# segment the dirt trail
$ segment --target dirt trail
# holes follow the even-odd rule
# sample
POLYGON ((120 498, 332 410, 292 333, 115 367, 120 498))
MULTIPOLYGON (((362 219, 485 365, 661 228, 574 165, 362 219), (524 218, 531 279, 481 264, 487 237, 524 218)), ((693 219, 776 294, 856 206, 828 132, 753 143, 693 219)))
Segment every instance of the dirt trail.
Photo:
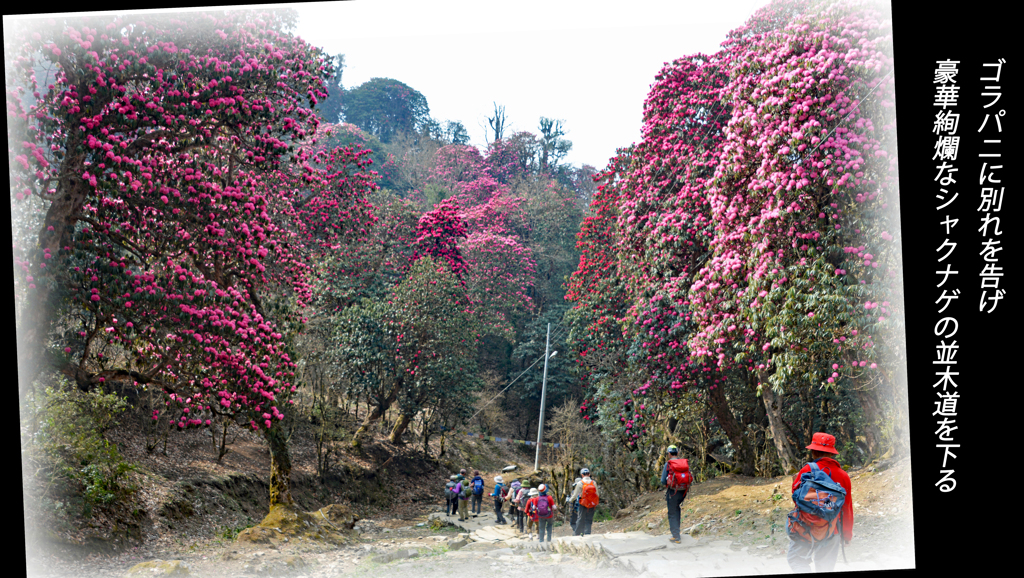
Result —
MULTIPOLYGON (((466 531, 452 526, 430 527, 429 515, 443 509, 443 505, 423 503, 413 513, 406 507, 401 515, 372 517, 358 521, 351 543, 338 547, 300 539, 267 547, 245 546, 225 540, 195 540, 108 557, 94 556, 72 565, 65 563, 47 565, 38 576, 83 578, 124 576, 130 567, 147 559, 182 560, 194 576, 210 578, 281 576, 320 578, 383 576, 398 572, 431 577, 467 572, 482 576, 609 576, 638 575, 636 557, 619 559, 585 553, 532 551, 521 542, 455 544, 470 536, 466 531)), ((784 554, 788 543, 783 524, 789 507, 789 477, 763 479, 729 475, 695 485, 683 506, 682 527, 688 531, 688 553, 660 551, 650 554, 650 560, 680 557, 647 567, 644 578, 658 578, 664 569, 684 562, 704 576, 788 572, 784 554)), ((881 468, 862 468, 851 471, 855 513, 854 542, 845 549, 846 562, 840 557, 836 571, 907 568, 914 566, 911 505, 899 502, 900 489, 910 484, 909 459, 881 468)), ((643 495, 614 519, 594 522, 595 535, 632 532, 632 539, 649 539, 652 544, 667 542, 667 523, 662 492, 643 495)), ((472 520, 473 527, 493 526, 495 519, 487 498, 479 517, 472 520)), ((566 538, 572 533, 567 524, 555 523, 554 538, 566 538)))
MULTIPOLYGON (((260 438, 242 433, 219 464, 209 438, 196 431, 176 434, 165 455, 145 452, 144 436, 128 424, 113 436, 124 456, 141 467, 139 496, 145 517, 138 523, 139 545, 110 551, 108 538, 119 521, 112 517, 94 516, 76 528, 43 526, 65 544, 34 549, 29 563, 39 577, 121 577, 137 563, 153 560, 182 560, 194 575, 215 578, 284 575, 326 578, 341 576, 374 576, 414 569, 413 575, 433 576, 469 570, 487 575, 517 576, 524 573, 575 576, 584 568, 588 575, 623 576, 622 568, 597 568, 604 560, 526 552, 490 554, 499 548, 472 545, 454 552, 450 546, 463 531, 453 527, 430 528, 428 515, 443 510, 443 479, 460 468, 481 470, 489 491, 500 469, 511 462, 531 470, 532 458, 509 445, 468 440, 452 445, 444 463, 426 461, 416 449, 375 440, 363 455, 345 455, 326 485, 315 478, 315 452, 309 440, 293 439, 292 491, 302 508, 310 512, 332 503, 348 503, 360 517, 349 543, 339 547, 298 539, 268 547, 241 545, 233 540, 238 531, 260 521, 267 511, 266 481, 270 456, 260 438), (106 553, 82 553, 86 546, 107 546, 106 553), (412 550, 416 558, 404 558, 412 550)), ((695 485, 683 506, 682 527, 701 545, 727 541, 733 561, 745 555, 783 560, 788 541, 784 528, 785 514, 791 507, 788 477, 768 479, 728 475, 695 485)), ((851 470, 855 516, 854 541, 845 551, 849 562, 867 562, 883 568, 900 566, 894 560, 913 559, 912 505, 904 500, 910 485, 910 459, 851 470)), ((609 519, 594 521, 593 534, 638 532, 667 537, 668 529, 663 492, 646 493, 609 519)), ((494 523, 491 500, 485 496, 477 525, 494 523)), ((568 537, 572 531, 558 512, 553 537, 568 537)), ((525 472, 502 474, 507 483, 525 472)))

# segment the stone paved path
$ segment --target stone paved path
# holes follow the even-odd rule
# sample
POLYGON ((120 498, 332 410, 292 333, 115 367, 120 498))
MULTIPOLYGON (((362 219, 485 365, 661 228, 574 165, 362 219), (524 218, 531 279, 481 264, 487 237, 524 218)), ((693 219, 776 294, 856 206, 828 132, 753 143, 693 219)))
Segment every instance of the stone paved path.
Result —
MULTIPOLYGON (((494 517, 492 513, 489 518, 480 517, 461 522, 453 515, 454 524, 465 530, 466 545, 446 555, 450 557, 494 560, 509 563, 537 562, 560 564, 584 563, 644 578, 787 574, 791 572, 784 555, 748 549, 728 540, 699 539, 683 534, 681 544, 670 543, 667 535, 652 535, 641 531, 583 536, 556 537, 550 542, 523 539, 509 526, 494 525, 494 517)), ((839 559, 834 571, 854 571, 911 568, 913 563, 881 553, 869 559, 839 559)), ((430 516, 448 521, 447 517, 441 514, 430 516)))

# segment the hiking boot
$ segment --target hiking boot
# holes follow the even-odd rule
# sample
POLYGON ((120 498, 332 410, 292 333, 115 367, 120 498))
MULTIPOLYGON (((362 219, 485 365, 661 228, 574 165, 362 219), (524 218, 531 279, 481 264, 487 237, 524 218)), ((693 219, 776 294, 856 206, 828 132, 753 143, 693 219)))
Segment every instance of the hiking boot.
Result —
POLYGON ((681 543, 681 539, 678 537, 671 537, 670 536, 669 541, 676 544, 680 544, 681 543))

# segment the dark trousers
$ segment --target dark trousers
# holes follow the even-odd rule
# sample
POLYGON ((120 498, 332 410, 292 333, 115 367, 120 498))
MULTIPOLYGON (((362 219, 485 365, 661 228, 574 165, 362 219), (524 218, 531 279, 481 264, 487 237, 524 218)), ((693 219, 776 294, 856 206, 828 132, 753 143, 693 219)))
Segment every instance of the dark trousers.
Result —
POLYGON ((594 515, 596 510, 596 506, 593 508, 587 508, 581 505, 580 504, 579 512, 579 516, 574 533, 574 535, 590 535, 594 515))
POLYGON ((682 504, 686 494, 685 491, 669 489, 666 493, 667 512, 670 531, 673 538, 680 539, 680 534, 681 503, 682 504))
POLYGON ((482 499, 482 495, 472 494, 471 512, 475 514, 480 514, 481 510, 482 499))
POLYGON ((509 519, 514 526, 517 522, 517 508, 514 503, 510 503, 509 512, 509 519))
POLYGON ((457 513, 457 508, 456 497, 446 499, 446 515, 451 515, 457 513))
POLYGON ((579 515, 578 504, 573 504, 572 510, 570 516, 570 525, 574 533, 578 524, 579 515))
POLYGON ((496 517, 497 523, 504 524, 505 522, 502 512, 503 503, 499 497, 494 497, 494 509, 496 517))
POLYGON ((552 518, 538 518, 538 540, 541 542, 545 541, 545 531, 547 535, 547 541, 551 542, 552 531, 554 519, 552 518))
POLYGON ((520 507, 517 511, 517 525, 520 532, 525 532, 524 523, 524 511, 520 507))

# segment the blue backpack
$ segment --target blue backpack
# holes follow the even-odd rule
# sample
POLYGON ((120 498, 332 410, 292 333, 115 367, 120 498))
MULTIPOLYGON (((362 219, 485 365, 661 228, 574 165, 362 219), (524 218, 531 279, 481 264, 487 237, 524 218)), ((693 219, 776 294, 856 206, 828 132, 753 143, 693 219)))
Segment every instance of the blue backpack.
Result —
POLYGON ((811 462, 809 472, 801 474, 800 484, 793 493, 793 498, 796 508, 787 515, 787 533, 812 542, 825 540, 839 532, 838 526, 840 518, 840 513, 846 498, 846 490, 818 467, 817 463, 811 462))
POLYGON ((484 484, 482 479, 478 477, 478 478, 474 479, 473 484, 473 493, 476 495, 483 495, 483 490, 484 484))

